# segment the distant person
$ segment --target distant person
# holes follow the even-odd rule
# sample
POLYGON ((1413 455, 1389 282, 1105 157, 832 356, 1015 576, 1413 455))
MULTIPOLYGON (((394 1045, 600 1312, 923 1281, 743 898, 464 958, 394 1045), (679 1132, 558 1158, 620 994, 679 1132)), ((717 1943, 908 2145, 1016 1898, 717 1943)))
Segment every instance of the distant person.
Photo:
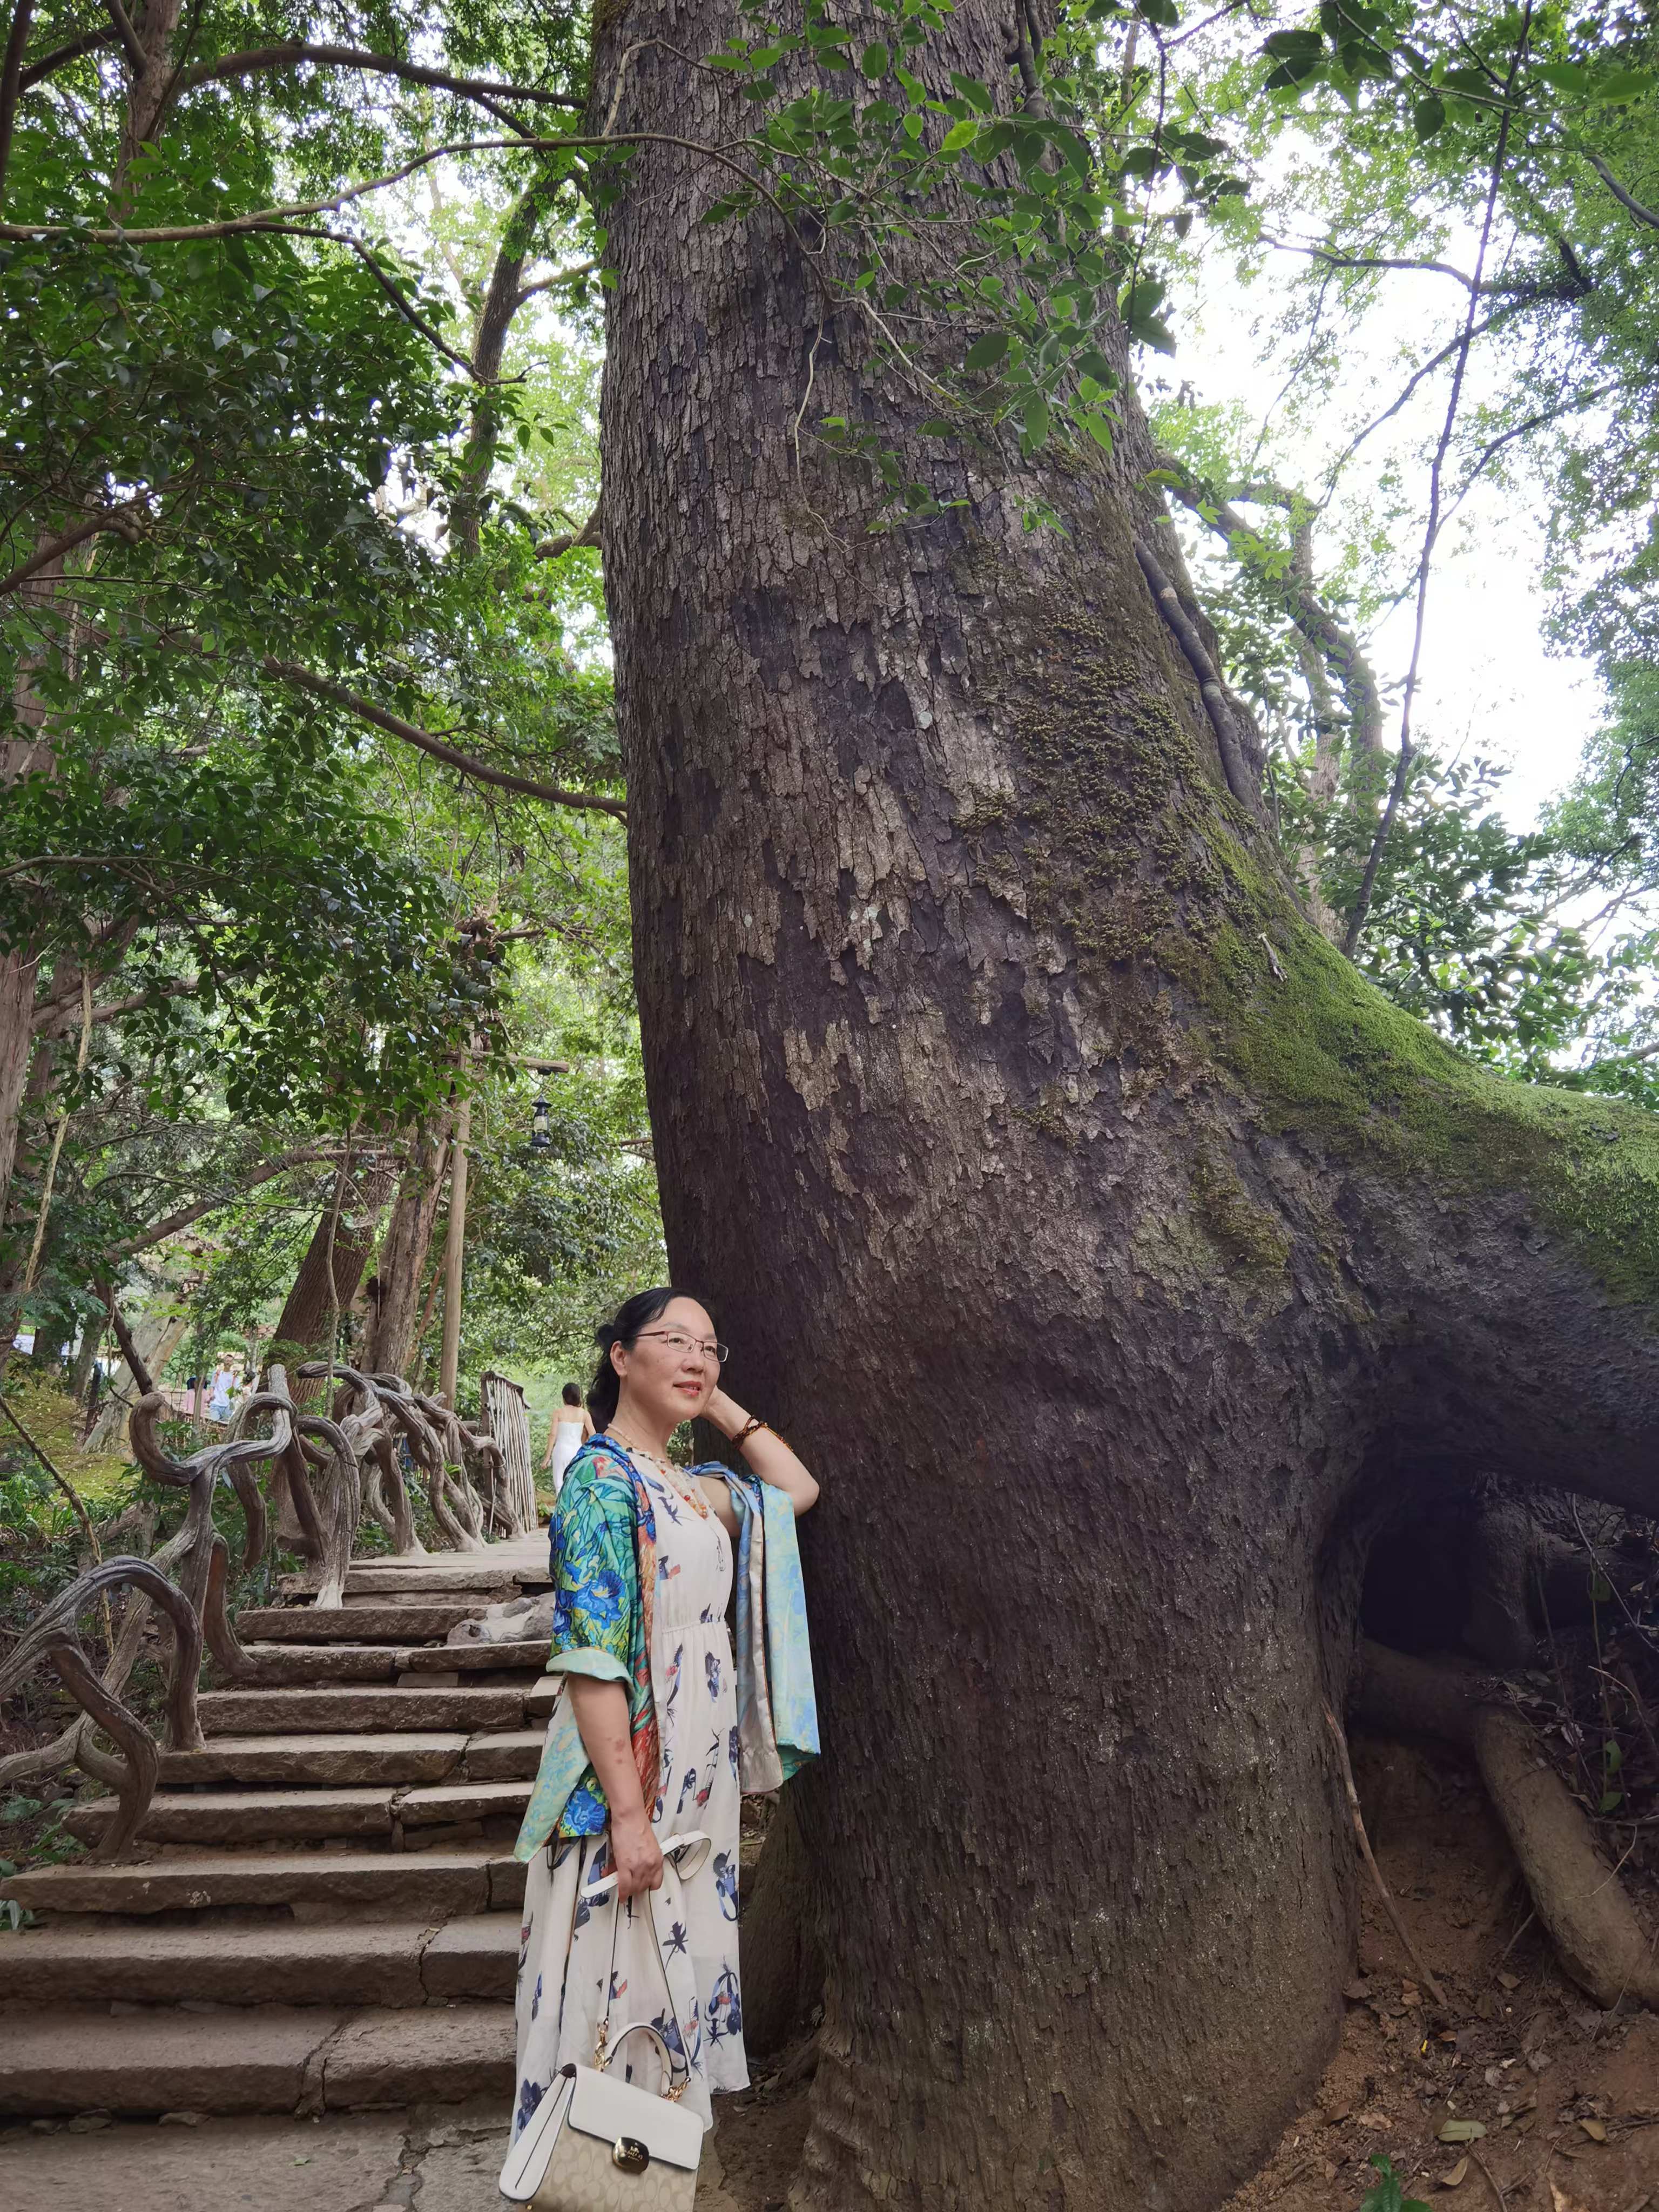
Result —
POLYGON ((209 1419, 222 1425, 228 1425, 232 1418, 234 1399, 240 1390, 240 1376, 227 1360, 222 1359, 211 1379, 208 1407, 209 1419))
POLYGON ((552 1468, 553 1487, 556 1498, 562 1488, 566 1470, 583 1443, 593 1433, 593 1427, 576 1382, 565 1383, 555 1423, 550 1426, 548 1449, 542 1468, 552 1468))

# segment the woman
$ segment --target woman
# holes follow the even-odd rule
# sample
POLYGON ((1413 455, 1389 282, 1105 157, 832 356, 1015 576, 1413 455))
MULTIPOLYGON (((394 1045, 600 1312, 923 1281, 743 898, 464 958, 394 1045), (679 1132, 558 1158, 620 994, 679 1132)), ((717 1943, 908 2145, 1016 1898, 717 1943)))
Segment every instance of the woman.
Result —
MULTIPOLYGON (((519 1971, 517 2136, 564 2063, 594 2064, 599 2045, 636 2021, 654 2025, 674 2057, 674 2087, 708 2124, 710 2095, 746 2087, 736 1928, 741 1790, 775 1788, 817 1744, 793 1522, 816 1502, 819 1487, 792 1449, 719 1388, 725 1352, 701 1303, 667 1287, 635 1296, 595 1335, 602 1356, 587 1403, 599 1432, 571 1462, 552 1517, 553 1670, 566 1679, 516 1852, 528 1865, 519 1971), (677 1426, 701 1415, 738 1446, 748 1472, 677 1467, 668 1452, 677 1426), (698 1830, 711 1844, 680 1867, 664 1858, 663 1839, 698 1830), (738 1654, 726 1628, 735 1566, 738 1576, 738 1654), (615 1887, 601 1897, 589 1887, 611 1875, 615 1887)), ((618 2057, 625 2077, 664 2088, 653 2045, 634 2038, 618 2057)))
POLYGON ((582 1403, 580 1390, 575 1382, 568 1382, 562 1387, 562 1401, 556 1421, 550 1427, 547 1452, 543 1463, 543 1470, 552 1468, 552 1486, 556 1500, 569 1465, 582 1443, 594 1433, 592 1422, 582 1403))

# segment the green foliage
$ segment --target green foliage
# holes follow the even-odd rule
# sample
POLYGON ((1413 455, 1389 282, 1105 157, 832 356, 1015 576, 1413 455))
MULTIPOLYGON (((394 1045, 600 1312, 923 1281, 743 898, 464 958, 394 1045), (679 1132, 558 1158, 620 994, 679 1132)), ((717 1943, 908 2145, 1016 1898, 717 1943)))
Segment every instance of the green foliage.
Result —
POLYGON ((1403 2178, 1396 2173, 1390 2159, 1384 2154, 1374 2154, 1369 2162, 1380 2177, 1361 2200, 1360 2212, 1430 2212, 1430 2208, 1419 2199, 1404 2197, 1403 2178))

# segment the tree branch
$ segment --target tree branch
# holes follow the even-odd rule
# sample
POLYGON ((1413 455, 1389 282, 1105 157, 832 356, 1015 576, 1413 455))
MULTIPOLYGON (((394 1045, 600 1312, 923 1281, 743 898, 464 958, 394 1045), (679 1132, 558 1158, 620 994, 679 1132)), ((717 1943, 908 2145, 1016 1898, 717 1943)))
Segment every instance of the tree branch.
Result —
POLYGON ((71 549, 100 533, 113 532, 134 540, 137 535, 133 519, 143 501, 137 498, 113 509, 103 510, 86 517, 58 537, 43 541, 26 560, 0 579, 0 598, 13 593, 71 549))
POLYGON ((179 94, 204 83, 227 81, 306 62, 319 68, 355 69, 479 100, 516 100, 579 112, 585 103, 574 95, 492 80, 459 76, 442 70, 347 46, 287 42, 228 55, 180 72, 174 90, 179 94))
POLYGON ((1644 225, 1659 230, 1659 213, 1643 204, 1632 195, 1602 157, 1588 149, 1583 149, 1584 157, 1615 198, 1637 220, 1644 225))
POLYGON ((20 93, 24 93, 82 57, 118 43, 113 28, 88 31, 63 44, 21 71, 20 93))
POLYGON ((599 258, 592 258, 544 278, 536 280, 519 289, 514 302, 515 310, 535 295, 560 288, 595 272, 602 265, 599 258))
POLYGON ((258 1187, 301 1165, 337 1160, 339 1153, 308 1146, 284 1154, 241 1177, 234 1191, 222 1192, 182 1207, 145 1231, 108 1249, 107 1258, 112 1261, 125 1259, 156 1245, 208 1214, 222 1208, 246 1191, 258 1187))
POLYGON ((566 808, 603 811, 625 822, 626 810, 623 803, 597 794, 565 789, 496 769, 459 750, 429 732, 392 714, 362 696, 301 666, 266 656, 259 665, 265 674, 347 710, 372 726, 416 747, 473 780, 566 808))
POLYGON ((155 1389, 154 1381, 116 1301, 112 1283, 105 1279, 94 1279, 94 1286, 105 1301, 121 1352, 134 1382, 142 1395, 149 1395, 155 1389))
POLYGON ((106 4, 116 36, 137 77, 142 77, 148 69, 149 58, 123 4, 123 0, 106 0, 106 4))
POLYGON ((10 151, 16 109, 20 94, 23 54, 32 22, 34 0, 15 0, 15 9, 3 61, 0 61, 0 205, 3 205, 4 182, 10 151))
MULTIPOLYGON (((190 995, 199 988, 200 978, 191 977, 167 981, 145 990, 92 1009, 91 1022, 95 1026, 156 1003, 172 995, 190 995)), ((71 1029, 78 1017, 78 1006, 71 1001, 49 1001, 35 1012, 31 1026, 36 1037, 53 1037, 71 1029)))
POLYGON ((578 531, 548 538, 539 542, 534 548, 535 557, 543 560, 554 559, 572 550, 599 545, 602 515, 602 504, 596 503, 595 507, 578 531))

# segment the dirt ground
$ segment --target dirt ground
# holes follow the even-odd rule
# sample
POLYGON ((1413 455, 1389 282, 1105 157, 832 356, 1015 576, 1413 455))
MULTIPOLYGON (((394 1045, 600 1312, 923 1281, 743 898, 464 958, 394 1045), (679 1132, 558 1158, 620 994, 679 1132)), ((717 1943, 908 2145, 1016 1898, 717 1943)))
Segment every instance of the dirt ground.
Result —
MULTIPOLYGON (((1386 2154, 1411 2197, 1455 2212, 1659 2212, 1659 2016, 1603 2014, 1560 1973, 1528 1911, 1507 1844, 1470 1769, 1454 1756, 1356 1740, 1353 1763, 1375 1852, 1415 1947, 1449 2000, 1443 2016, 1430 2000, 1369 1886, 1363 1892, 1359 1953, 1339 2047, 1310 2104, 1289 2124, 1262 2169, 1230 2199, 1225 2212, 1354 2212, 1376 2176, 1370 2160, 1386 2154), (1455 2122, 1480 2122, 1486 2132, 1471 2142, 1442 2142, 1442 2129, 1455 2122)), ((726 2188, 736 2212, 780 2212, 806 2124, 808 2051, 795 2051, 741 2097, 720 2100, 716 2140, 726 2188)), ((1650 1925, 1659 1930, 1653 1875, 1631 1863, 1624 1873, 1650 1925)))

